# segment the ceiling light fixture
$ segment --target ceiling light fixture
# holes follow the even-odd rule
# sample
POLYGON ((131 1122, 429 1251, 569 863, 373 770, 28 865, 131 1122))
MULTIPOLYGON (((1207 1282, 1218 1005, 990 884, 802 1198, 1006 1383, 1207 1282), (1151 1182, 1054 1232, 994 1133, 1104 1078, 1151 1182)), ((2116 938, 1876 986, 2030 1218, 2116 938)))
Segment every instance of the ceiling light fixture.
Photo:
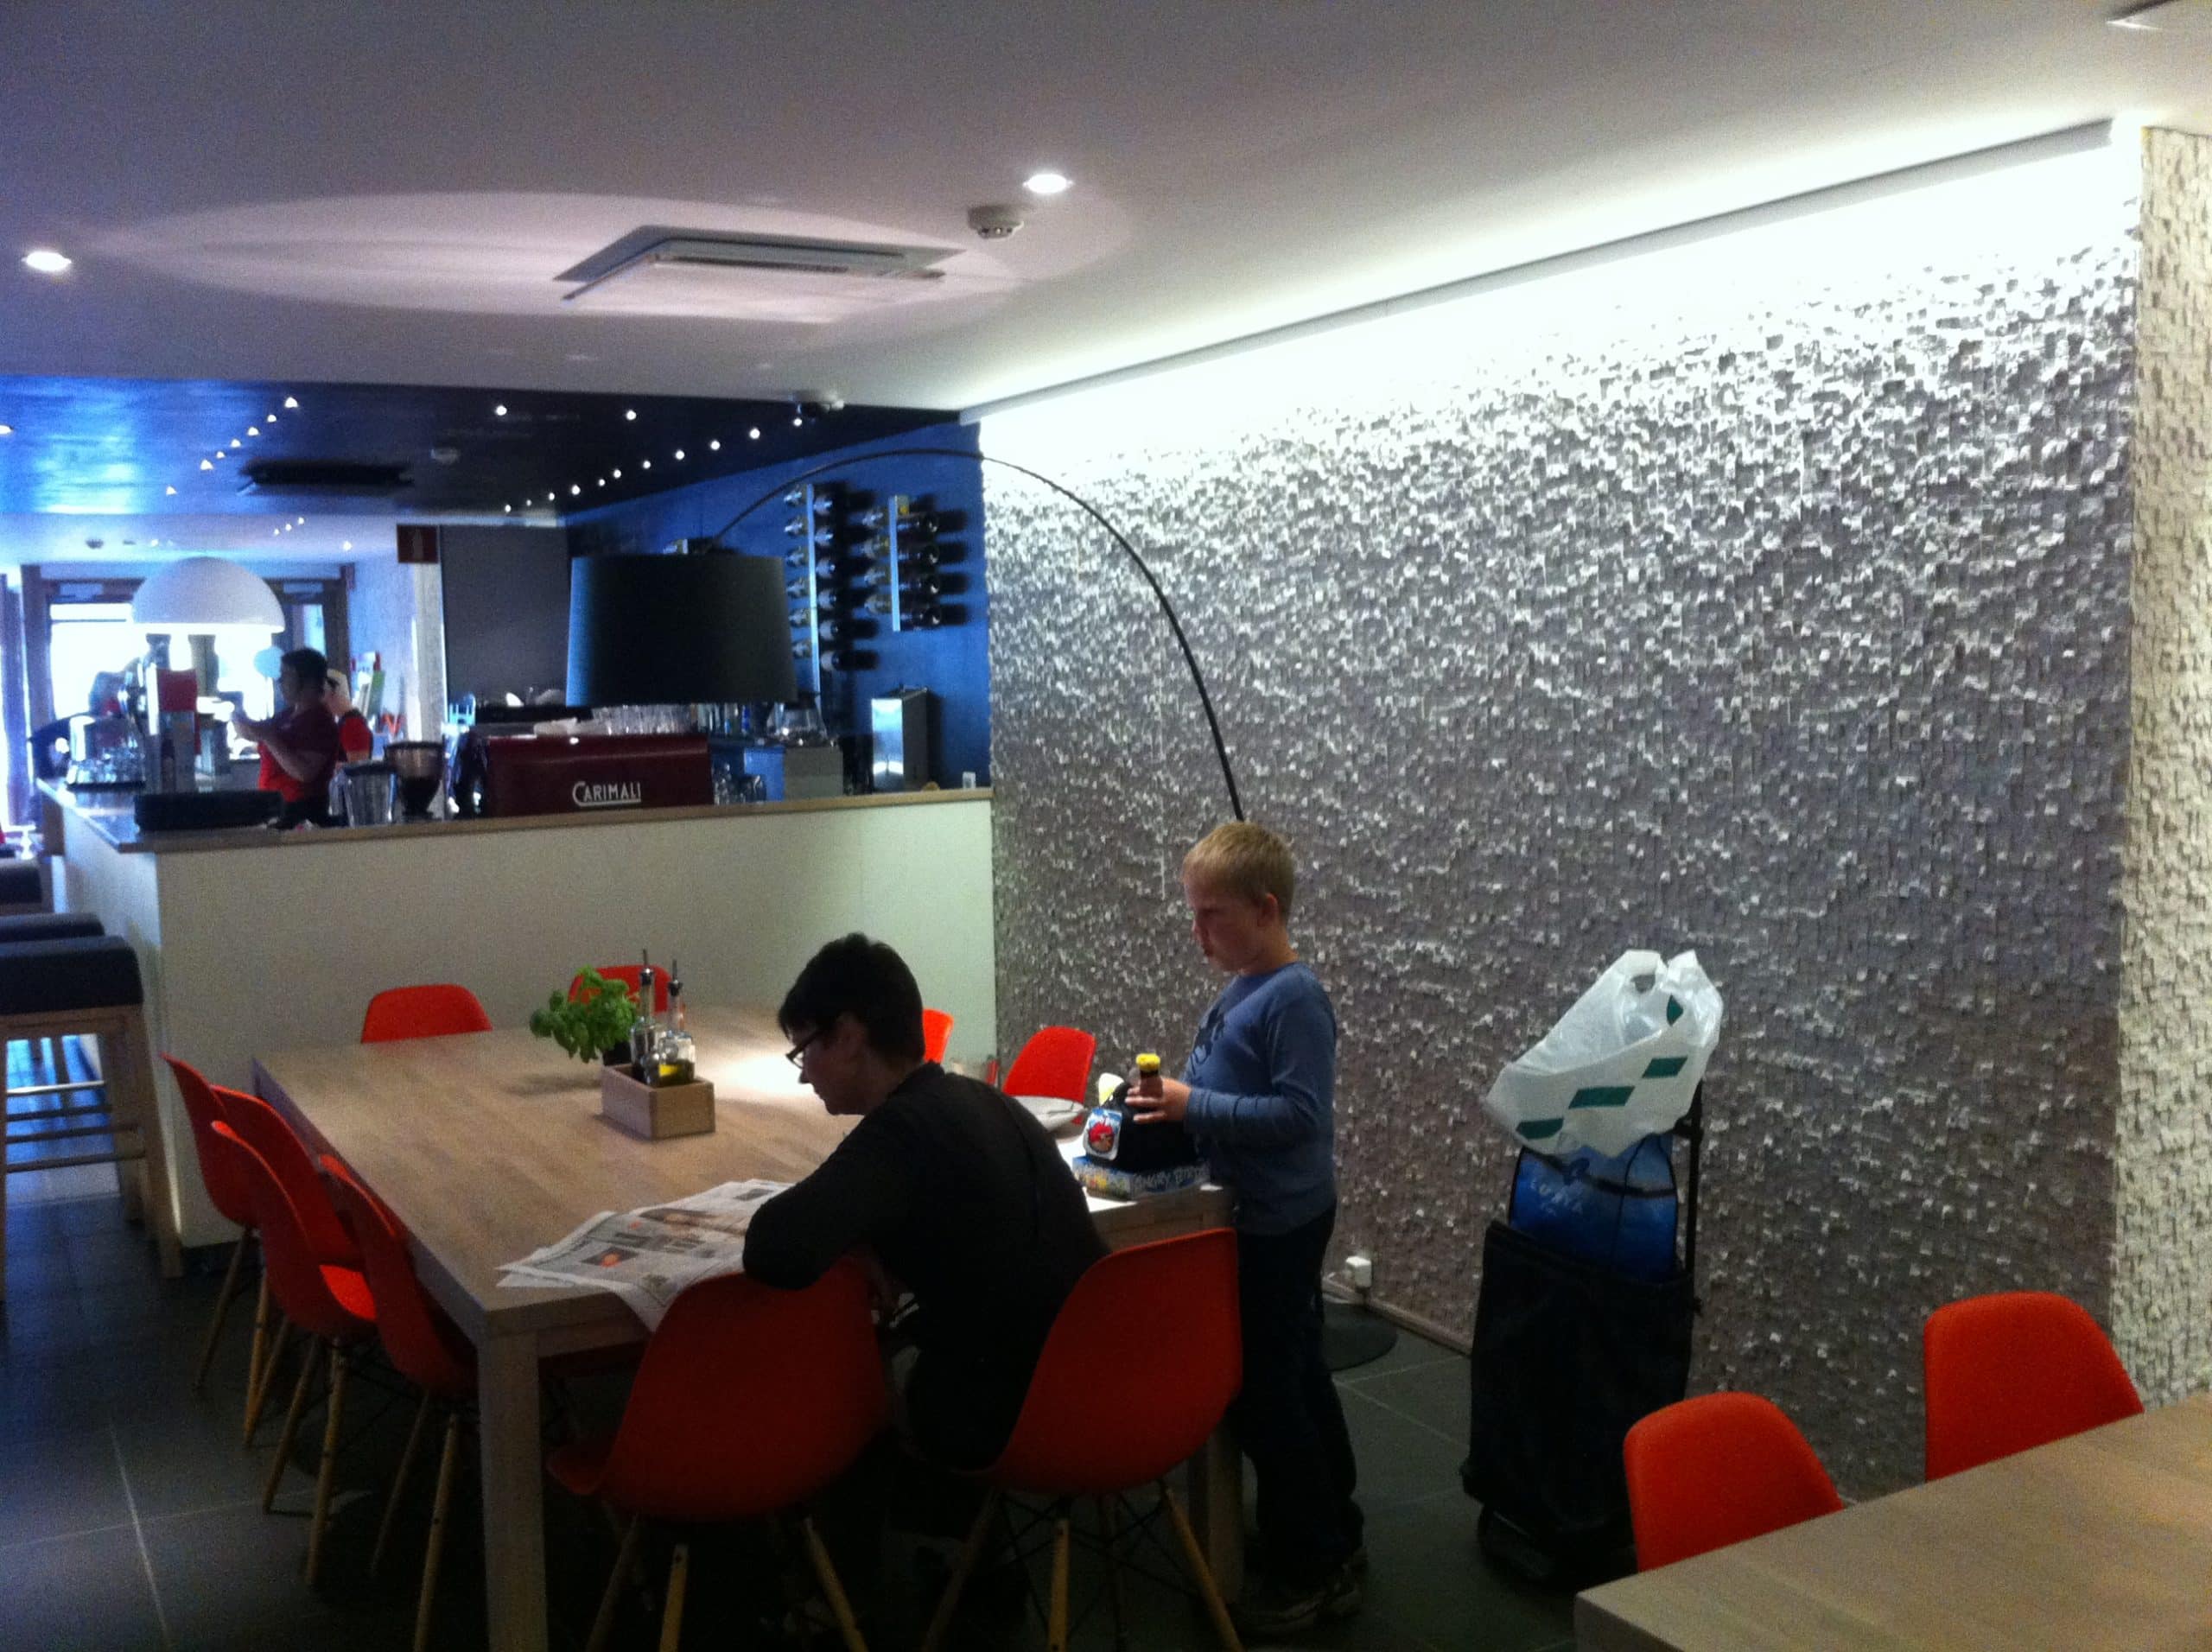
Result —
POLYGON ((514 507, 512 504, 503 505, 503 514, 512 514, 514 507))
POLYGON ((677 461, 683 461, 686 456, 685 450, 679 448, 674 450, 674 459, 677 461))
POLYGON ((619 480, 622 477, 623 473, 620 468, 617 467, 612 470, 611 474, 614 479, 619 480))
POLYGON ((803 427, 804 422, 804 415, 795 413, 791 422, 794 428, 803 427))
POLYGON ((73 260, 58 251, 47 248, 36 248, 26 253, 22 261, 28 267, 41 273, 54 275, 64 273, 72 267, 73 260))
POLYGON ((353 548, 353 543, 350 540, 345 540, 341 542, 341 550, 350 550, 353 548))
POLYGON ((638 416, 634 409, 625 410, 625 421, 635 421, 638 416))
POLYGON ((232 438, 229 444, 230 448, 236 448, 241 445, 239 439, 236 438, 232 438))
POLYGON ((1039 196, 1053 196, 1064 193, 1071 187, 1071 180, 1064 175, 1052 170, 1041 170, 1033 174, 1024 181, 1023 187, 1029 193, 1039 196))
POLYGON ((720 451, 721 444, 719 439, 711 439, 709 444, 709 451, 716 452, 720 451))
POLYGON ((493 410, 495 416, 505 416, 508 412, 508 407, 504 403, 495 404, 493 410))
POLYGON ((284 613, 268 582, 235 562, 212 556, 192 556, 168 564, 142 583, 130 602, 133 628, 169 635, 212 633, 238 630, 253 631, 264 638, 285 627, 284 613))
POLYGON ((258 426, 250 426, 246 435, 256 437, 259 436, 262 433, 258 426))
MULTIPOLYGON (((295 397, 288 396, 284 400, 282 405, 286 410, 298 410, 299 404, 295 397)), ((271 415, 272 420, 275 415, 271 415)))
POLYGON ((650 459, 641 460, 641 468, 649 470, 652 467, 652 462, 650 459))
POLYGON ((758 427, 751 427, 748 431, 748 438, 756 441, 760 438, 761 433, 758 427))
POLYGON ((14 429, 11 424, 0 423, 0 438, 14 435, 14 429))
POLYGON ((571 496, 576 496, 581 494, 581 485, 571 484, 569 490, 571 496))
POLYGON ((295 518, 296 523, 299 525, 305 525, 307 519, 304 516, 301 516, 295 518))
POLYGON ((604 488, 607 485, 607 478, 602 477, 596 480, 596 485, 598 487, 604 488))
POLYGON ((176 488, 173 485, 166 486, 164 491, 165 496, 175 496, 177 492, 176 488))
POLYGON ((200 461, 200 467, 202 471, 211 471, 213 467, 213 461, 204 459, 200 461))

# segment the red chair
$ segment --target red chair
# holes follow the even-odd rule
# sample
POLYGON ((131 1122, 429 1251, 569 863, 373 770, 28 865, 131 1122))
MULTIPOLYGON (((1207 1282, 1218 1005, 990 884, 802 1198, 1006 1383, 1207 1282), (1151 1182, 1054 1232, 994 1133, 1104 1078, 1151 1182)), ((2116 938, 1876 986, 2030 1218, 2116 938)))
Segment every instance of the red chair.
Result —
POLYGON ((408 1477, 435 1409, 445 1414, 443 1445, 418 1597, 414 1648, 420 1652, 428 1645, 431 1614, 459 1453, 463 1411, 477 1393, 474 1351, 426 1294, 416 1275, 403 1229, 391 1212, 336 1160, 326 1155, 321 1162, 329 1178, 334 1203, 361 1244, 368 1288, 376 1306, 376 1331, 392 1367, 422 1390, 421 1403, 398 1465, 370 1564, 372 1576, 380 1571, 408 1477))
MULTIPOLYGON (((634 1003, 642 993, 642 965, 598 966, 597 974, 608 982, 619 982, 627 986, 634 1003)), ((668 1006, 667 972, 656 967, 656 982, 653 1009, 656 1014, 666 1013, 668 1006)), ((572 1001, 582 996, 583 983, 582 972, 579 971, 572 982, 569 994, 572 1001)))
POLYGON ((1748 1393, 1720 1392, 1672 1404, 1640 1420, 1625 1436, 1624 1458, 1639 1570, 1648 1571, 1842 1509, 1844 1506, 1817 1455, 1788 1417, 1768 1400, 1748 1393))
POLYGON ((924 1052, 925 1061, 942 1063, 956 1020, 950 1013, 926 1007, 923 1011, 924 1052))
POLYGON ((397 988, 378 993, 368 1004, 359 1042, 372 1043, 493 1031, 493 1022, 475 995, 467 988, 453 984, 431 984, 397 988))
POLYGON ((1925 1472, 1930 1481, 2144 1412, 2145 1407, 2134 1385, 2103 1331, 2085 1309, 2062 1295, 2023 1292, 1985 1295, 1948 1305, 1928 1317, 1923 1334, 1926 1407, 1925 1472))
MULTIPOLYGON (((203 1391, 219 1335, 236 1291, 246 1251, 254 1239, 256 1226, 249 1185, 230 1142, 213 1132, 212 1125, 226 1115, 209 1082, 191 1064, 164 1052, 162 1058, 172 1071, 187 1112, 204 1185, 218 1212, 240 1228, 191 1386, 194 1392, 203 1391)), ((261 1283, 250 1360, 247 1404, 251 1405, 253 1375, 258 1372, 265 1344, 270 1307, 265 1274, 261 1283)))
MULTIPOLYGON (((990 1488, 922 1643, 925 1652, 940 1645, 1006 1492, 1051 1498, 1055 1527, 1048 1640, 1054 1648, 1066 1646, 1071 1533, 1068 1504, 1079 1495, 1099 1499, 1111 1566, 1116 1499, 1129 1490, 1154 1482, 1223 1647, 1240 1652, 1240 1642, 1191 1525, 1164 1477, 1195 1455, 1216 1431, 1241 1385, 1243 1374, 1235 1235, 1230 1229, 1215 1229, 1114 1251, 1086 1270, 1062 1306, 1039 1357, 1013 1433, 997 1460, 980 1475, 990 1488), (1114 1407, 1112 1426, 1101 1426, 1101 1381, 1116 1395, 1143 1396, 1141 1404, 1114 1407)), ((1120 1586, 1110 1591, 1119 1623, 1120 1586)))
MULTIPOLYGON (((291 1324, 328 1350, 328 1380, 325 1435, 317 1479, 305 1575, 310 1589, 318 1582, 352 1351, 376 1331, 376 1306, 364 1274, 353 1268, 321 1261, 313 1249, 306 1220, 276 1171, 226 1121, 217 1121, 212 1128, 236 1143, 252 1198, 273 1296, 291 1324)), ((302 1363, 261 1503, 264 1513, 270 1511, 297 1433, 316 1361, 311 1350, 302 1363)))
MULTIPOLYGON (((643 1522, 726 1523, 772 1515, 804 1503, 842 1474, 880 1428, 887 1407, 866 1285, 859 1268, 846 1262, 804 1291, 781 1293, 740 1274, 712 1278, 684 1290, 648 1342, 619 1428, 612 1437, 562 1446, 547 1461, 552 1477, 576 1496, 602 1498, 627 1518, 620 1554, 590 1632, 587 1652, 601 1652, 611 1630, 620 1582, 633 1566, 643 1522)), ((866 1650, 831 1561, 810 1517, 798 1522, 817 1577, 849 1649, 866 1650)), ((661 1645, 677 1645, 688 1567, 688 1543, 677 1541, 671 1562, 661 1645)))
MULTIPOLYGON (((210 1085, 231 1128, 261 1156, 284 1187, 298 1213, 310 1249, 319 1262, 359 1271, 362 1261, 359 1245, 340 1223, 311 1157, 287 1121, 263 1098, 224 1086, 210 1085)), ((270 1380, 283 1353, 292 1329, 278 1299, 273 1305, 281 1312, 264 1360, 251 1379, 244 1439, 251 1445, 270 1396, 270 1380)))
POLYGON ((1088 1099, 1088 1085, 1098 1042, 1093 1035, 1071 1027, 1052 1026, 1040 1028, 1027 1041, 1006 1072, 1000 1087, 1009 1096, 1045 1097, 1081 1102, 1088 1099))

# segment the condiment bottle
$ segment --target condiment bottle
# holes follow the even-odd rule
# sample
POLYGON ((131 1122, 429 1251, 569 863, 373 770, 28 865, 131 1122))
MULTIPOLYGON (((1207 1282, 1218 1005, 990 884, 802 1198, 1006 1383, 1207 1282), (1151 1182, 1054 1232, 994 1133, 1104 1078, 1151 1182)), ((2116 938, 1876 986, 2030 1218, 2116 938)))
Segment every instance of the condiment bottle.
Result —
POLYGON ((1132 1100, 1147 1099, 1156 1101, 1165 1099, 1160 1071, 1160 1058, 1156 1053, 1140 1053, 1136 1058, 1136 1076, 1130 1087, 1129 1094, 1132 1100))

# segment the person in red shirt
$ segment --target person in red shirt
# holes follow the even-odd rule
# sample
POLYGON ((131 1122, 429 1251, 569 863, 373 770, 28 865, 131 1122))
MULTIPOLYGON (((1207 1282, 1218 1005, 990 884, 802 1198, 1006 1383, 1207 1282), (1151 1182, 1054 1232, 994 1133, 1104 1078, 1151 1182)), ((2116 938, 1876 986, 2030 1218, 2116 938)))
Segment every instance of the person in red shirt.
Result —
POLYGON ((335 720, 341 752, 340 761, 348 763, 370 759, 374 750, 374 734, 365 717, 355 707, 343 674, 334 669, 328 673, 325 704, 335 720))
POLYGON ((267 721, 233 717, 232 725, 243 736, 260 743, 259 787, 277 791, 284 801, 278 823, 289 827, 307 821, 321 822, 327 813, 329 781, 340 749, 338 723, 325 702, 328 664, 319 651, 303 648, 288 651, 282 657, 276 689, 280 708, 267 721))

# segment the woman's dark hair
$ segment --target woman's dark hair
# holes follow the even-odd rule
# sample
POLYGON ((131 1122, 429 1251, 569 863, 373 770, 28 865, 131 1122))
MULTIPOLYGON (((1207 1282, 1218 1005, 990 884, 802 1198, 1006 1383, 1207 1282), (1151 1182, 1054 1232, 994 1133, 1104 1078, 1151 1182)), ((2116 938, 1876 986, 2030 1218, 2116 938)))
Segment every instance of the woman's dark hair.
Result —
POLYGON ((777 1012, 779 1026, 789 1035, 803 1028, 817 1033, 828 1030, 841 1014, 850 1013, 861 1026, 870 1049, 888 1058, 919 1061, 925 1054, 921 996, 912 972, 893 948, 856 931, 823 945, 805 965, 777 1012))
POLYGON ((319 690, 325 688, 330 667, 324 654, 314 649, 302 647, 284 652, 280 658, 280 669, 289 669, 300 682, 315 686, 319 690))

